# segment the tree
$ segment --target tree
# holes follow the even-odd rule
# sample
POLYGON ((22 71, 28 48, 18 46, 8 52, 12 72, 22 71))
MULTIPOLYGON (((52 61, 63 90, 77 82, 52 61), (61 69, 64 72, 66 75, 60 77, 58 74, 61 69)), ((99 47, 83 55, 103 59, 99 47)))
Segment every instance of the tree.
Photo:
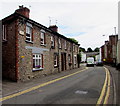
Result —
POLYGON ((94 50, 94 52, 99 52, 99 48, 97 46, 94 50))
POLYGON ((80 47, 79 50, 79 52, 85 52, 86 51, 85 48, 80 47))
POLYGON ((93 52, 93 50, 89 47, 87 50, 87 52, 93 52))
POLYGON ((78 44, 78 41, 77 40, 73 38, 69 38, 70 40, 78 44))

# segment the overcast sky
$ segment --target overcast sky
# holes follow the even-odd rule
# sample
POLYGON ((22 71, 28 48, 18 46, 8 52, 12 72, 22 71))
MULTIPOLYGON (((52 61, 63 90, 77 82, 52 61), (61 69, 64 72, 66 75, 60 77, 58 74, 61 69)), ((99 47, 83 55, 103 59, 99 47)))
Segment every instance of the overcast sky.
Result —
POLYGON ((49 26, 50 22, 49 20, 51 19, 51 25, 57 25, 59 29, 58 30, 60 34, 62 34, 67 37, 74 38, 79 41, 80 46, 86 48, 90 47, 93 49, 97 47, 99 47, 103 45, 105 40, 108 40, 109 36, 110 35, 115 34, 114 28, 115 26, 118 30, 118 1, 120 0, 28 0, 24 0, 27 2, 23 2, 23 0, 13 0, 6 1, 4 0, 0 0, 0 19, 2 19, 7 16, 13 13, 14 13, 15 10, 19 8, 19 5, 23 5, 29 8, 30 10, 30 19, 31 19, 47 27, 49 26))

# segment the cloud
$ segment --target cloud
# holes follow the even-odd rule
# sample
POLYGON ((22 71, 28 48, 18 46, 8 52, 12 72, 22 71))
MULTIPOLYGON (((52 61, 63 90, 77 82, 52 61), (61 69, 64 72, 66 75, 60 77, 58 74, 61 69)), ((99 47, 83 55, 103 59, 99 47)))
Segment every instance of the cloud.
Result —
POLYGON ((118 20, 118 0, 72 0, 65 0, 67 1, 59 0, 43 0, 45 1, 41 0, 40 1, 36 0, 28 2, 17 2, 13 0, 9 0, 13 2, 8 2, 2 1, 1 6, 1 13, 2 13, 0 17, 1 19, 11 14, 17 9, 19 5, 23 5, 28 7, 28 9, 30 5, 30 18, 41 24, 42 24, 48 27, 50 22, 49 21, 49 17, 51 17, 51 24, 56 24, 56 19, 59 32, 67 37, 72 37, 79 41, 79 42, 81 45, 81 46, 86 48, 91 47, 93 48, 101 46, 104 42, 106 40, 109 38, 108 35, 113 34, 114 34, 114 27, 119 27, 117 26, 118 20), (107 35, 105 37, 101 36, 103 35, 107 35))

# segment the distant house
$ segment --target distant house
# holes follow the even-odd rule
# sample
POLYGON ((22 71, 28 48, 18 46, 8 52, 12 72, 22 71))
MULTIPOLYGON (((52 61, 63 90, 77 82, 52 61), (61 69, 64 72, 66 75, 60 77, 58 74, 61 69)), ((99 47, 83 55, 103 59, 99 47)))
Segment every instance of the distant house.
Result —
POLYGON ((99 52, 81 52, 81 62, 86 62, 87 58, 90 57, 94 57, 95 61, 97 57, 95 57, 99 55, 99 52))
POLYGON ((105 43, 101 48, 102 59, 105 63, 112 64, 116 65, 117 57, 117 45, 118 39, 118 35, 110 35, 109 37, 109 41, 105 41, 105 43))
POLYGON ((100 53, 98 52, 86 52, 86 57, 94 57, 100 53))
POLYGON ((116 65, 118 66, 116 67, 120 69, 120 33, 119 36, 117 46, 117 64, 116 65))
POLYGON ((54 73, 60 72, 66 70, 74 69, 79 67, 78 55, 79 51, 79 44, 78 44, 64 36, 58 33, 58 27, 55 25, 53 25, 48 28, 34 21, 29 18, 29 14, 30 10, 28 8, 21 6, 19 6, 19 10, 18 8, 14 13, 7 17, 3 19, 2 20, 2 28, 3 32, 2 37, 3 37, 2 46, 2 70, 3 78, 12 79, 10 80, 19 81, 26 81, 31 79, 34 78, 49 74, 54 73))
POLYGON ((86 62, 86 53, 82 52, 81 53, 81 62, 86 62))

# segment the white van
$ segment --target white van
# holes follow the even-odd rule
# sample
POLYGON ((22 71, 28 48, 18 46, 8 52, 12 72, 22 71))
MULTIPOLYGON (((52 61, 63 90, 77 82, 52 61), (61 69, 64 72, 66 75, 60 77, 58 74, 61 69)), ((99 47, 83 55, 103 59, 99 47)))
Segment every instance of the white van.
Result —
POLYGON ((87 64, 85 65, 90 66, 94 66, 95 62, 93 57, 88 57, 87 60, 87 64))

